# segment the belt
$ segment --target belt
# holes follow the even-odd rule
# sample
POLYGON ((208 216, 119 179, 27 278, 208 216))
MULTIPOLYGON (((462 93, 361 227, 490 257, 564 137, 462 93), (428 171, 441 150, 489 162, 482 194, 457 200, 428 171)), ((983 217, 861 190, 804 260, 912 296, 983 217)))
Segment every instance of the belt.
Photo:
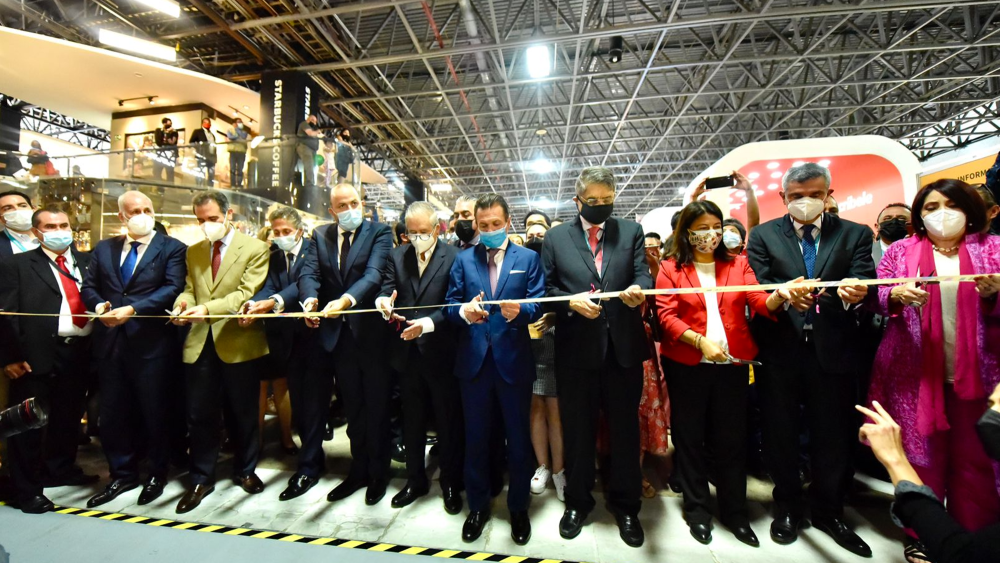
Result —
POLYGON ((75 345, 90 337, 88 336, 63 336, 55 335, 54 339, 57 344, 68 346, 75 345))

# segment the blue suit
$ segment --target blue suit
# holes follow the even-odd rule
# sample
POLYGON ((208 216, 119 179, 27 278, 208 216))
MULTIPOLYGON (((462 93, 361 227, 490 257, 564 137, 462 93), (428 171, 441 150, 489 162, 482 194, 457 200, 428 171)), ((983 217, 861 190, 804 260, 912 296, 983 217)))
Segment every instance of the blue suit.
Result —
MULTIPOLYGON (((266 300, 276 295, 280 296, 284 304, 284 313, 300 312, 298 279, 305 261, 304 258, 312 242, 309 238, 303 238, 299 252, 290 272, 288 271, 286 253, 274 246, 270 251, 268 273, 263 287, 251 300, 256 301, 266 300)), ((268 342, 269 354, 269 365, 273 368, 279 369, 282 374, 293 373, 288 361, 294 360, 293 351, 296 345, 303 341, 307 328, 300 319, 275 319, 264 320, 268 342)))
MULTIPOLYGON (((100 410, 102 443, 113 479, 137 479, 141 448, 136 447, 140 440, 135 430, 142 427, 152 475, 165 478, 169 460, 168 403, 164 398, 171 394, 170 359, 179 355, 180 348, 175 327, 165 324, 159 319, 132 319, 117 327, 109 328, 98 322, 93 323, 92 355, 97 360, 101 392, 100 410)), ((94 311, 102 303, 111 302, 111 309, 132 305, 137 315, 161 315, 165 309, 171 309, 174 301, 185 287, 187 246, 178 240, 156 233, 138 262, 128 283, 124 284, 120 264, 127 237, 119 236, 99 242, 93 250, 91 265, 81 287, 81 296, 88 310, 94 311)))
MULTIPOLYGON (((460 380, 466 430, 465 481, 470 511, 488 511, 490 500, 489 464, 490 428, 494 418, 493 408, 498 405, 502 414, 507 442, 510 479, 507 502, 510 512, 527 511, 533 465, 529 428, 530 405, 533 383, 536 377, 534 358, 527 326, 538 320, 542 314, 540 303, 521 304, 520 313, 510 323, 501 315, 499 305, 483 306, 491 314, 485 322, 471 325, 461 316, 461 306, 446 308, 448 318, 461 328, 454 375, 460 380)), ((485 301, 539 298, 544 296, 544 278, 538 254, 508 242, 498 276, 496 293, 491 292, 486 249, 483 244, 461 252, 452 266, 446 304, 467 303, 482 292, 485 301)))

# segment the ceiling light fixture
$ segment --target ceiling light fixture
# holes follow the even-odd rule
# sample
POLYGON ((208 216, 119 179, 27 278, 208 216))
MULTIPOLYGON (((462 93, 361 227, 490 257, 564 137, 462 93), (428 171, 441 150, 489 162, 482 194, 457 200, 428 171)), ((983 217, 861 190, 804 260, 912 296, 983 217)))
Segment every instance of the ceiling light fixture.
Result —
POLYGON ((156 100, 159 96, 153 95, 155 96, 139 96, 130 98, 118 99, 118 107, 123 107, 126 102, 138 100, 147 100, 150 105, 155 105, 156 100))
POLYGON ((441 182, 442 183, 434 183, 430 185, 432 192, 451 192, 453 187, 449 184, 441 182))
POLYGON ((180 8, 179 4, 171 0, 135 0, 137 3, 145 5, 153 9, 176 18, 180 17, 180 8))
POLYGON ((543 128, 541 128, 536 130, 536 135, 540 136, 544 136, 547 134, 547 130, 543 128))
POLYGON ((825 168, 829 168, 831 161, 827 159, 823 159, 825 160, 820 160, 817 164, 822 167, 825 168))
POLYGON ((551 59, 549 49, 547 45, 535 45, 530 47, 526 51, 526 55, 528 71, 531 78, 544 78, 550 75, 551 71, 551 59))
MULTIPOLYGON (((239 110, 235 107, 231 105, 228 105, 229 108, 233 110, 233 118, 237 118, 241 115, 245 117, 251 123, 257 122, 252 117, 245 113, 239 110)), ((245 110, 248 106, 244 106, 245 110)))
POLYGON ((530 167, 535 173, 544 174, 554 171, 555 167, 551 160, 543 157, 538 157, 530 163, 530 167))
POLYGON ((772 170, 777 168, 781 165, 777 162, 771 162, 767 164, 767 168, 772 170))
POLYGON ((98 39, 100 43, 118 49, 135 53, 143 56, 172 62, 176 62, 176 52, 173 48, 157 43, 122 34, 105 29, 99 29, 98 39))
POLYGON ((614 36, 610 38, 609 61, 612 63, 618 63, 621 61, 623 52, 623 36, 614 36))

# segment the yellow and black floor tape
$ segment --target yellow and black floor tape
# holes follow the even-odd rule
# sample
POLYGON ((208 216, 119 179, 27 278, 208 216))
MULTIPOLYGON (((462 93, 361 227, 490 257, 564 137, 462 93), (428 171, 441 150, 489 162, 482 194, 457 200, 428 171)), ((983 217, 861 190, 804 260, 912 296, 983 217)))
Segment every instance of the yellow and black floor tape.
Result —
POLYGON ((564 560, 498 554, 492 553, 429 548, 323 537, 304 536, 288 533, 240 528, 192 522, 186 522, 142 516, 135 516, 122 513, 111 513, 95 510, 56 506, 56 513, 112 521, 123 522, 158 527, 254 538, 370 551, 418 555, 469 561, 483 561, 505 563, 578 563, 564 560))

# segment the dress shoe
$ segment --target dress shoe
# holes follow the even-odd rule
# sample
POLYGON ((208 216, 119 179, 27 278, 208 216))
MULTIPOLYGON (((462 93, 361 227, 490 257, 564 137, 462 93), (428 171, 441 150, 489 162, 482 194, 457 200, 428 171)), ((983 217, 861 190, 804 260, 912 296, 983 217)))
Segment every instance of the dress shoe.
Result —
POLYGON ((293 499, 303 495, 318 482, 317 478, 301 474, 297 474, 288 480, 288 486, 279 495, 279 501, 285 501, 293 499))
POLYGON ((572 539, 578 536, 582 530, 582 528, 588 515, 587 513, 574 509, 568 507, 564 512, 559 524, 559 532, 561 537, 565 539, 572 539))
POLYGON ((357 491, 367 486, 367 482, 355 480, 347 479, 337 486, 328 494, 327 499, 330 502, 334 502, 345 499, 357 491))
POLYGON ((208 495, 214 491, 214 485, 208 485, 201 484, 196 485, 185 494, 178 503, 175 511, 179 514, 187 513, 198 507, 203 499, 208 495))
POLYGON ((414 485, 407 483, 407 485, 391 499, 391 506, 394 508, 401 508, 412 504, 416 499, 428 494, 429 490, 428 485, 414 485))
POLYGON ((872 557, 872 552, 870 547, 852 530, 840 518, 815 518, 814 516, 812 523, 814 527, 824 532, 833 538, 837 544, 854 554, 863 557, 872 557))
POLYGON ((733 534, 739 541, 752 547, 759 547, 760 544, 758 539, 754 532, 748 523, 733 524, 729 524, 723 523, 733 534))
POLYGON ((143 487, 138 500, 138 505, 147 505, 161 496, 164 490, 166 483, 166 478, 155 476, 150 476, 143 487))
POLYGON ((432 445, 428 451, 428 455, 432 457, 438 457, 439 455, 439 445, 436 443, 432 445))
POLYGON ((698 523, 689 523, 689 530, 692 537, 702 544, 707 545, 712 542, 712 528, 710 524, 698 523))
POLYGON ((399 463, 406 463, 406 452, 405 447, 402 442, 398 442, 391 445, 391 457, 392 461, 399 463))
POLYGON ((39 514, 52 511, 55 507, 53 503, 48 498, 43 495, 36 495, 26 500, 19 502, 18 506, 23 513, 30 514, 39 514))
POLYGON ((68 486, 83 486, 92 484, 98 482, 100 478, 96 475, 89 475, 85 474, 81 471, 55 477, 51 477, 43 480, 43 487, 50 488, 68 486))
POLYGON ((323 441, 332 441, 334 436, 334 424, 329 421, 325 424, 323 441))
POLYGON ((474 511, 469 514, 463 526, 462 537, 463 541, 470 542, 477 540, 481 536, 483 529, 490 518, 490 513, 487 511, 474 511))
POLYGON ((791 514, 792 513, 779 513, 775 518, 770 527, 770 533, 772 540, 776 543, 783 545, 787 545, 796 541, 798 537, 798 530, 803 526, 800 518, 791 514))
POLYGON ((365 497, 365 501, 368 506, 373 506, 379 503, 385 497, 387 486, 387 482, 384 480, 377 480, 370 483, 367 488, 365 497))
POLYGON ((136 479, 114 479, 108 484, 104 490, 90 498, 87 503, 87 507, 91 508, 102 505, 113 500, 123 493, 139 487, 141 483, 136 479))
POLYGON ((618 511, 614 511, 615 518, 620 532, 620 537, 625 543, 631 547, 637 548, 642 546, 644 542, 644 533, 639 520, 637 516, 622 513, 618 511))
POLYGON ((452 486, 445 486, 442 490, 442 494, 444 506, 447 513, 453 515, 457 514, 462 510, 463 502, 459 488, 452 486))
POLYGON ((282 449, 285 454, 291 456, 295 456, 299 453, 299 449, 294 443, 290 446, 282 445, 282 449))
POLYGON ((511 537, 516 544, 523 546, 529 541, 531 534, 531 526, 527 511, 521 511, 511 512, 511 537))
POLYGON ((263 483, 255 473, 251 473, 244 476, 235 476, 231 479, 235 484, 239 485, 247 494, 258 494, 262 492, 265 487, 263 483))

